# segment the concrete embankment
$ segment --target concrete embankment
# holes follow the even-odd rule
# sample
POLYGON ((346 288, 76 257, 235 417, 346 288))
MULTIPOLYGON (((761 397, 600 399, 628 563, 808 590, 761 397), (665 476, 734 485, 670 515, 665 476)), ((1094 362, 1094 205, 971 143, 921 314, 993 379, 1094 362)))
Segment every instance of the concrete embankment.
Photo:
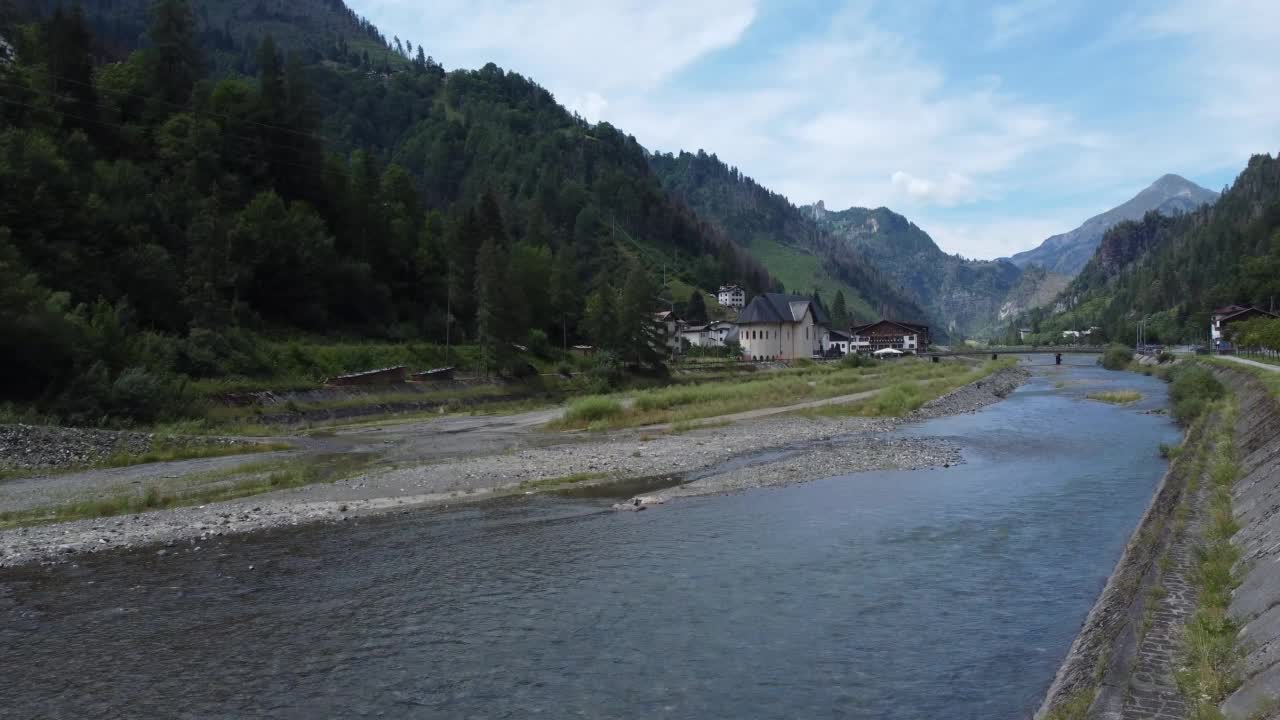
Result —
POLYGON ((1240 474, 1233 491, 1233 507, 1241 530, 1231 539, 1242 552, 1238 571, 1243 571, 1243 580, 1232 596, 1229 613, 1242 626, 1237 643, 1245 652, 1241 686, 1226 701, 1222 709, 1230 717, 1249 717, 1260 710, 1264 718, 1280 718, 1280 708, 1274 701, 1280 694, 1280 403, 1270 396, 1253 377, 1231 372, 1237 387, 1240 409, 1235 435, 1240 474))
MULTIPOLYGON (((1144 718, 1172 719, 1189 717, 1190 706, 1177 685, 1176 674, 1183 665, 1184 629, 1200 605, 1197 590, 1198 557, 1210 519, 1210 480, 1205 466, 1227 415, 1215 412, 1191 430, 1153 497, 1118 564, 1063 663, 1036 718, 1126 720, 1144 718)), ((1235 570, 1241 582, 1233 594, 1228 614, 1241 627, 1235 651, 1239 663, 1228 675, 1236 675, 1241 683, 1221 706, 1226 717, 1253 720, 1280 718, 1280 705, 1273 699, 1280 695, 1280 406, 1252 376, 1225 370, 1218 375, 1234 392, 1239 404, 1233 436, 1240 470, 1232 492, 1233 510, 1241 529, 1232 539, 1243 555, 1235 570)))

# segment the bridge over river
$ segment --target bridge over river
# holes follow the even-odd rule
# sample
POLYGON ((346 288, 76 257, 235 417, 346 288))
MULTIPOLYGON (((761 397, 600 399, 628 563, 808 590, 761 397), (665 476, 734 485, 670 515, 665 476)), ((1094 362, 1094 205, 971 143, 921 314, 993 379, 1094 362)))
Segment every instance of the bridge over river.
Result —
POLYGON ((1102 354, 1106 349, 1101 346, 1089 346, 1077 345, 1073 346, 1007 346, 983 348, 967 348, 962 350, 932 351, 920 353, 922 355, 933 357, 976 356, 1012 354, 1016 355, 1037 354, 1102 354))
POLYGON ((1048 354, 1054 355, 1056 364, 1061 364, 1063 354, 1102 354, 1106 348, 1099 346, 1078 346, 1012 346, 994 347, 982 349, 968 348, 961 350, 937 351, 920 353, 921 356, 929 356, 935 363, 944 357, 973 356, 985 356, 989 354, 993 360, 1003 355, 1015 355, 1048 354))

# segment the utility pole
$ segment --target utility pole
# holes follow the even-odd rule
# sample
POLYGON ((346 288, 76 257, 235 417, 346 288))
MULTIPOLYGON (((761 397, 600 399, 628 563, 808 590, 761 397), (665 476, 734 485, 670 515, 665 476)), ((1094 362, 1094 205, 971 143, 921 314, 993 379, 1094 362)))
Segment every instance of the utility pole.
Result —
POLYGON ((446 330, 446 358, 445 367, 450 366, 450 353, 451 337, 450 333, 452 316, 451 313, 451 283, 447 283, 447 288, 446 330))

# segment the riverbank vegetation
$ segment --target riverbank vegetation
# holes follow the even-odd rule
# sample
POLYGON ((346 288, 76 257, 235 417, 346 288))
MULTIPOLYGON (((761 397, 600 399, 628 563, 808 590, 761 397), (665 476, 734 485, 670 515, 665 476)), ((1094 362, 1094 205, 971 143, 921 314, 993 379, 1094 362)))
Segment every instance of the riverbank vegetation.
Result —
POLYGON ((839 364, 822 364, 771 373, 764 377, 739 378, 713 383, 683 385, 636 392, 629 396, 611 395, 582 398, 571 403, 565 417, 551 425, 554 429, 587 429, 600 430, 668 423, 681 423, 764 408, 781 407, 810 401, 874 391, 879 394, 864 400, 801 411, 818 415, 852 414, 874 416, 898 416, 916 408, 933 398, 1008 365, 1012 361, 996 361, 977 366, 958 362, 936 364, 915 360, 901 360, 864 367, 844 367, 839 364))
POLYGON ((1241 552, 1230 540, 1240 527, 1233 514, 1231 488, 1241 472, 1235 454, 1234 431, 1237 408, 1233 397, 1216 404, 1208 413, 1214 428, 1211 448, 1206 462, 1201 463, 1209 494, 1203 530, 1203 545, 1197 549, 1194 579, 1197 596, 1197 608, 1186 626, 1175 679, 1191 710, 1189 717, 1195 720, 1217 720, 1223 717, 1218 706, 1241 682, 1243 651, 1237 642, 1238 624, 1227 614, 1232 592, 1242 580, 1235 568, 1241 552))
POLYGON ((1212 403, 1225 395, 1226 389, 1214 375, 1210 369, 1199 363, 1184 363, 1171 368, 1167 376, 1170 382, 1169 391, 1173 417, 1184 426, 1188 425, 1207 411, 1212 403))
POLYGON ((1127 346, 1118 344, 1112 344, 1107 346, 1101 359, 1103 367, 1109 370, 1123 370, 1128 368, 1133 359, 1134 354, 1133 349, 1127 346))
POLYGON ((1142 393, 1131 390, 1115 390, 1113 391, 1103 391, 1088 393, 1087 398, 1105 403, 1121 405, 1136 402, 1142 398, 1142 393))
POLYGON ((1225 359, 1215 357, 1201 358, 1199 362, 1205 362, 1215 366, 1238 372, 1248 373, 1254 376, 1274 398, 1280 399, 1280 372, 1275 372, 1238 363, 1225 359))

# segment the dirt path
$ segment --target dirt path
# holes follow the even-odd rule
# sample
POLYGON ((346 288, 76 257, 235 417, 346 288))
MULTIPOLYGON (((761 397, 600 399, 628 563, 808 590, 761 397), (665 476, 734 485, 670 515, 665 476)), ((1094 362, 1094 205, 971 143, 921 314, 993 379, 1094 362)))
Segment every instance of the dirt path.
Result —
POLYGON ((233 470, 238 467, 301 456, 305 450, 293 450, 143 464, 117 468, 108 468, 48 476, 42 476, 10 480, 0 484, 0 510, 19 511, 50 506, 66 502, 110 496, 143 484, 150 485, 187 477, 233 470))
POLYGON ((1220 355, 1219 358, 1235 363, 1249 366, 1273 372, 1280 372, 1280 365, 1275 365, 1251 360, 1229 355, 1220 355))
MULTIPOLYGON (((883 392, 885 388, 875 390, 781 406, 758 409, 736 413, 691 420, 684 424, 695 427, 756 419, 808 409, 855 402, 871 398, 883 392)), ((674 423, 659 424, 643 426, 638 429, 647 430, 665 431, 672 429, 674 423)))

